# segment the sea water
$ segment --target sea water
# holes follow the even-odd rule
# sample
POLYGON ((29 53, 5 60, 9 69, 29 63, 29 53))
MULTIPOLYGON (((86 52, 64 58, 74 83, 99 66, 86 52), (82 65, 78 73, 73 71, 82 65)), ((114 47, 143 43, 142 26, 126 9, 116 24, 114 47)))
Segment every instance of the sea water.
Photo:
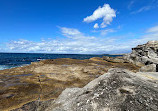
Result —
POLYGON ((65 58, 79 59, 81 60, 85 59, 89 59, 93 57, 111 56, 113 57, 117 56, 121 56, 119 55, 100 55, 84 54, 49 54, 33 53, 0 53, 0 70, 13 68, 14 67, 18 67, 30 64, 32 62, 34 62, 46 59, 50 59, 65 58))

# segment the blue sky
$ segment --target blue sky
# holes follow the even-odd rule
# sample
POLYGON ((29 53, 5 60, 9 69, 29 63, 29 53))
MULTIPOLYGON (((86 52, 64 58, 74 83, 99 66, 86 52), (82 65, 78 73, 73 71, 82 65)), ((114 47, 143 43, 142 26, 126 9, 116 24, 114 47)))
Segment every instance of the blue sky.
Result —
POLYGON ((158 0, 0 0, 0 52, 21 52, 62 53, 69 53, 92 54, 115 53, 123 53, 130 52, 132 47, 135 47, 136 45, 145 43, 150 40, 158 40, 158 0))

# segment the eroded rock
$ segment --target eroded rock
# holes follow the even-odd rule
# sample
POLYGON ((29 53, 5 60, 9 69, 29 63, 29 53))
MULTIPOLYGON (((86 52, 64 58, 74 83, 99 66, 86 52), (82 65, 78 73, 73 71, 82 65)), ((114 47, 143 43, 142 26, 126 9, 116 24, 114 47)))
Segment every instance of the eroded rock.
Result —
POLYGON ((113 57, 103 56, 103 60, 110 62, 117 63, 128 63, 130 61, 128 61, 121 56, 119 57, 113 57))
POLYGON ((145 66, 144 66, 140 68, 140 71, 143 72, 156 72, 156 64, 150 64, 145 66))
POLYGON ((107 74, 103 75, 96 79, 91 82, 83 88, 69 88, 63 91, 62 93, 56 101, 52 103, 49 107, 44 110, 47 111, 123 111, 127 110, 132 111, 157 111, 158 109, 158 89, 156 88, 155 88, 158 84, 145 80, 144 79, 137 76, 133 73, 126 70, 120 69, 111 69, 107 74))
MULTIPOLYGON (((158 41, 149 41, 148 43, 141 45, 136 46, 138 47, 132 48, 132 53, 130 54, 126 54, 124 57, 124 59, 128 60, 130 62, 139 66, 154 64, 157 66, 158 62, 158 41)), ((154 71, 158 72, 157 71, 157 67, 155 67, 154 71)))
POLYGON ((114 67, 118 67, 128 69, 132 71, 137 72, 140 68, 136 66, 129 63, 116 63, 108 62, 104 60, 101 58, 95 58, 88 60, 66 59, 65 59, 43 60, 43 61, 32 63, 33 64, 27 66, 4 70, 0 71, 0 110, 7 110, 14 109, 20 107, 24 104, 28 103, 32 101, 39 100, 43 101, 51 99, 56 99, 61 93, 65 88, 74 87, 82 87, 89 83, 91 81, 103 74, 107 72, 110 68, 114 67))
MULTIPOLYGON (((110 69, 107 73, 92 81, 82 88, 68 88, 64 90, 57 100, 53 100, 47 101, 41 103, 41 106, 38 107, 37 106, 36 101, 32 104, 32 103, 27 104, 28 108, 31 104, 32 107, 37 107, 33 110, 43 111, 157 111, 158 109, 158 80, 156 80, 158 76, 154 75, 153 77, 157 77, 154 80, 144 75, 145 74, 134 73, 127 70, 121 69, 110 69)), ((24 111, 26 110, 25 105, 24 106, 14 111, 24 111)), ((28 109, 28 110, 33 111, 29 109, 28 109)))

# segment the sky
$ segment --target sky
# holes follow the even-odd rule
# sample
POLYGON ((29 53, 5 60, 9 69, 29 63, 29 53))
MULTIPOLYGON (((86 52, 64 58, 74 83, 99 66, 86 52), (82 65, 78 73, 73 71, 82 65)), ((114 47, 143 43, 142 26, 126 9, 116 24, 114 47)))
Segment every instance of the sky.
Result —
POLYGON ((140 44, 143 44, 151 40, 158 40, 158 0, 0 0, 0 52, 33 53, 50 53, 73 54, 108 54, 129 53, 133 47, 135 47, 140 44))

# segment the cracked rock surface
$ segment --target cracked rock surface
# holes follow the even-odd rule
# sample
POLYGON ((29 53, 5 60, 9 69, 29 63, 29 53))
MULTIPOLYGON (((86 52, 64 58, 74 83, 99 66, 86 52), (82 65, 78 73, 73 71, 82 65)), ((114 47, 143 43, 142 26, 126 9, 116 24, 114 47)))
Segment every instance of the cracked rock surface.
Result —
POLYGON ((35 101, 24 105, 24 106, 12 111, 27 111, 25 110, 34 111, 158 111, 158 81, 156 73, 151 73, 153 74, 138 72, 140 73, 134 73, 124 69, 114 68, 115 69, 111 69, 105 74, 100 76, 100 77, 95 79, 82 88, 68 88, 64 90, 61 94, 56 100, 43 101, 35 101), (154 75, 153 78, 150 78, 151 75, 154 75))
POLYGON ((62 93, 56 101, 52 102, 50 106, 45 109, 45 111, 158 111, 158 85, 157 81, 153 82, 152 80, 152 82, 148 80, 141 78, 141 76, 137 76, 136 74, 126 70, 122 69, 110 69, 107 73, 92 81, 84 87, 82 88, 69 88, 63 91, 62 93))
POLYGON ((85 60, 69 59, 62 59, 45 60, 38 62, 34 62, 30 65, 26 66, 3 70, 0 71, 0 111, 6 110, 10 110, 18 108, 24 105, 24 104, 28 104, 23 107, 23 109, 28 108, 29 107, 25 107, 31 104, 28 103, 34 104, 30 107, 34 110, 33 106, 37 107, 36 103, 44 104, 44 101, 55 99, 61 94, 61 92, 67 88, 74 87, 83 87, 91 81, 103 74, 107 72, 109 68, 116 67, 125 68, 130 70, 136 72, 140 69, 136 66, 129 63, 116 63, 108 62, 104 60, 101 58, 93 58, 89 60, 85 60), (40 101, 34 103, 33 101, 40 101))

